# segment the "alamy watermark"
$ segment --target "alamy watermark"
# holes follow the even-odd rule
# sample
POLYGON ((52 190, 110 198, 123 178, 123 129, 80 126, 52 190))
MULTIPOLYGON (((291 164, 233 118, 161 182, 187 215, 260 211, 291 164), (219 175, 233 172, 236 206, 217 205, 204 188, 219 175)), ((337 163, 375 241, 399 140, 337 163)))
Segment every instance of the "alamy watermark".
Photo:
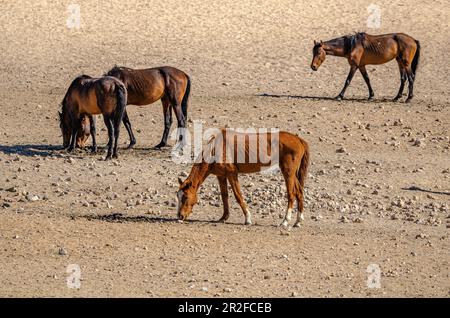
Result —
POLYGON ((372 3, 367 7, 367 11, 369 15, 367 19, 367 27, 373 29, 379 29, 381 26, 381 10, 380 6, 372 3))
POLYGON ((373 264, 369 264, 366 270, 368 274, 367 281, 367 287, 373 289, 373 288, 377 288, 377 289, 381 288, 381 270, 378 264, 377 264, 371 263, 373 264))
POLYGON ((66 26, 70 29, 80 29, 81 25, 81 10, 80 5, 76 4, 69 4, 67 7, 68 17, 66 21, 66 26))
POLYGON ((77 264, 69 264, 66 269, 66 273, 69 274, 66 279, 66 283, 68 288, 75 289, 80 289, 81 285, 81 270, 79 265, 77 264))
POLYGON ((224 129, 210 128, 203 130, 203 124, 199 121, 194 121, 193 130, 193 134, 186 128, 180 128, 172 131, 171 139, 178 141, 172 150, 172 161, 179 164, 206 162, 207 163, 258 163, 264 165, 271 166, 278 165, 279 159, 279 128, 228 128, 224 129))

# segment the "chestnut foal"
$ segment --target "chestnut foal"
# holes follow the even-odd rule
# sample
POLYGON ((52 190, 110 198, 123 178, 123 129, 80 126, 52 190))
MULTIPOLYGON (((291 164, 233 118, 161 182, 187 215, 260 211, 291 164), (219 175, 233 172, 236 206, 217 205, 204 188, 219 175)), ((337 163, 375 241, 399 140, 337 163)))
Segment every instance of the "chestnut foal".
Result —
POLYGON ((242 196, 238 179, 238 174, 259 172, 264 169, 278 164, 285 180, 287 190, 288 204, 286 215, 281 225, 287 226, 292 216, 293 203, 297 199, 298 207, 297 221, 294 226, 298 227, 303 217, 304 186, 309 160, 309 147, 306 141, 288 132, 241 133, 227 129, 223 129, 210 139, 204 150, 195 162, 189 175, 185 181, 178 179, 180 186, 177 193, 178 201, 178 219, 185 220, 192 212, 192 208, 197 202, 197 193, 201 185, 210 174, 216 175, 218 179, 223 203, 224 211, 219 222, 225 222, 229 217, 228 190, 227 181, 230 183, 233 193, 245 216, 245 224, 251 225, 251 215, 242 196))

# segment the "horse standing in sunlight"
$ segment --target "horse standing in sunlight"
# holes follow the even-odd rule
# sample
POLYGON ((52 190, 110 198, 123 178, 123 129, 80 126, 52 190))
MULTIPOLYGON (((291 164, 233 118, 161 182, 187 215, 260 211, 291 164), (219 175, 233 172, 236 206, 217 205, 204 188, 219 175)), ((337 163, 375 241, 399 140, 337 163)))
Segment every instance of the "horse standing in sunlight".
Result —
MULTIPOLYGON (((127 89, 128 95, 127 103, 140 106, 151 104, 161 99, 163 108, 164 122, 164 130, 161 142, 154 147, 159 149, 167 145, 167 141, 172 123, 172 109, 177 119, 179 129, 186 127, 188 103, 190 93, 191 83, 190 77, 182 71, 173 67, 168 66, 144 69, 133 69, 125 67, 119 67, 115 66, 109 71, 105 75, 116 77, 124 83, 127 89)), ((133 147, 136 142, 127 113, 125 112, 123 119, 124 124, 128 132, 130 139, 130 143, 129 148, 133 147)), ((180 134, 179 141, 184 137, 180 134)))
MULTIPOLYGON (((74 149, 78 134, 83 121, 90 117, 90 132, 93 138, 93 151, 96 151, 95 124, 92 115, 103 114, 104 121, 108 131, 109 141, 106 159, 117 158, 117 146, 122 118, 125 111, 127 100, 127 92, 123 83, 116 78, 108 76, 97 78, 93 78, 87 75, 82 75, 73 80, 66 93, 62 103, 62 110, 59 114, 61 131, 63 136, 63 145, 69 152, 74 149)), ((78 139, 83 140, 86 132, 78 139)))
POLYGON ((404 87, 407 79, 409 83, 409 91, 408 96, 405 102, 410 102, 413 97, 413 87, 420 56, 420 42, 411 37, 402 33, 396 33, 380 35, 371 35, 364 33, 358 33, 353 35, 340 37, 324 42, 318 42, 314 41, 313 54, 313 59, 310 67, 316 72, 324 61, 327 55, 332 55, 347 58, 350 65, 350 71, 344 85, 342 92, 335 98, 342 101, 346 90, 350 83, 357 69, 359 69, 369 89, 369 100, 373 98, 374 94, 365 65, 385 64, 395 58, 399 66, 401 83, 398 93, 394 99, 395 102, 402 97, 404 87))
POLYGON ((223 129, 211 138, 201 155, 197 158, 187 179, 183 181, 178 179, 180 185, 177 193, 178 203, 178 219, 185 220, 192 212, 192 208, 197 202, 197 193, 201 185, 210 174, 217 175, 220 188, 224 212, 219 222, 224 222, 229 218, 228 189, 227 181, 229 182, 235 197, 245 215, 245 224, 252 224, 251 216, 242 196, 238 179, 238 174, 245 173, 254 173, 262 171, 266 167, 271 167, 278 164, 285 180, 287 190, 288 204, 286 215, 281 225, 287 226, 291 218, 294 201, 297 200, 298 206, 297 220, 294 226, 299 227, 303 216, 304 185, 310 156, 308 143, 299 137, 287 132, 273 132, 241 133, 227 129, 223 129))

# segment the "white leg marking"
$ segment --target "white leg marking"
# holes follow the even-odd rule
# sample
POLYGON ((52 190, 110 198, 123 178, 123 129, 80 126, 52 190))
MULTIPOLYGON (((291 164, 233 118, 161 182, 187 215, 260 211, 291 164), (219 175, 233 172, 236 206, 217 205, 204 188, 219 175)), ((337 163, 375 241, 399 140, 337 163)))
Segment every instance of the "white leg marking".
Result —
POLYGON ((245 224, 247 225, 251 225, 252 223, 251 214, 247 209, 246 211, 247 213, 245 219, 245 224))
POLYGON ((282 223, 281 222, 281 226, 286 227, 287 227, 291 219, 292 215, 292 209, 290 208, 288 208, 284 219, 282 223))
POLYGON ((304 220, 304 216, 303 213, 298 212, 297 219, 297 220, 294 225, 294 227, 300 227, 301 220, 302 221, 304 220))

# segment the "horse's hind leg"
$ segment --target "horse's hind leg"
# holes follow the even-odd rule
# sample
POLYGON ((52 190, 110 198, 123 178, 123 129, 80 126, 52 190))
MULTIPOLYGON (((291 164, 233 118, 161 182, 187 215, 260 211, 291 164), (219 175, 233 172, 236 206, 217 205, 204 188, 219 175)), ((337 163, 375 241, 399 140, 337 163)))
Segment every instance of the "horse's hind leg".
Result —
POLYGON ((235 175, 233 174, 228 177, 228 179, 232 188, 234 195, 242 210, 244 214, 245 218, 245 225, 250 225, 252 224, 251 215, 247 208, 246 204, 242 196, 238 179, 237 174, 235 175))
POLYGON ((296 196, 295 195, 296 191, 295 186, 295 178, 296 178, 294 170, 284 165, 280 165, 280 167, 284 177, 286 185, 288 202, 288 205, 285 217, 280 225, 280 226, 287 227, 292 217, 292 212, 296 196))
POLYGON ((164 122, 164 130, 163 135, 161 141, 158 145, 155 146, 155 148, 159 149, 166 146, 167 145, 167 141, 172 123, 172 111, 170 107, 170 103, 168 98, 164 96, 161 100, 163 108, 164 122))
POLYGON ((296 195, 298 207, 297 219, 294 225, 294 227, 300 227, 300 223, 304 220, 303 209, 304 211, 304 201, 303 190, 300 184, 297 180, 296 185, 296 195))
POLYGON ((406 70, 406 72, 408 80, 408 86, 409 90, 407 100, 406 98, 405 103, 409 103, 413 97, 414 78, 414 75, 410 66, 408 66, 406 70))
POLYGON ((171 91, 170 100, 177 119, 178 137, 178 141, 180 142, 181 146, 181 147, 186 144, 186 138, 184 130, 186 127, 186 119, 183 113, 182 108, 182 102, 184 94, 184 91, 178 86, 171 91))
POLYGON ((92 138, 92 152, 96 152, 97 150, 96 133, 96 120, 94 116, 93 115, 89 115, 90 125, 90 130, 92 138))
POLYGON ((109 141, 107 146, 108 148, 107 156, 106 156, 105 160, 108 160, 112 158, 113 143, 114 135, 114 129, 111 115, 104 114, 103 116, 105 125, 106 125, 108 132, 109 141))
POLYGON ((132 130, 131 124, 126 110, 125 110, 123 115, 123 119, 122 120, 127 131, 130 139, 130 143, 128 147, 127 148, 129 149, 133 147, 136 143, 136 140, 132 130))
POLYGON ((220 219, 219 222, 225 222, 229 217, 229 208, 228 195, 228 191, 227 178, 225 177, 218 176, 218 178, 223 206, 223 215, 220 219))
POLYGON ((401 81, 399 90, 396 96, 393 100, 394 101, 398 101, 402 96, 406 80, 407 80, 407 76, 405 67, 402 65, 401 61, 397 59, 398 64, 400 73, 400 79, 401 81))
POLYGON ((373 89, 372 89, 369 77, 366 69, 365 66, 360 66, 359 69, 368 87, 369 92, 369 96, 368 98, 369 100, 373 99, 374 95, 373 89))

